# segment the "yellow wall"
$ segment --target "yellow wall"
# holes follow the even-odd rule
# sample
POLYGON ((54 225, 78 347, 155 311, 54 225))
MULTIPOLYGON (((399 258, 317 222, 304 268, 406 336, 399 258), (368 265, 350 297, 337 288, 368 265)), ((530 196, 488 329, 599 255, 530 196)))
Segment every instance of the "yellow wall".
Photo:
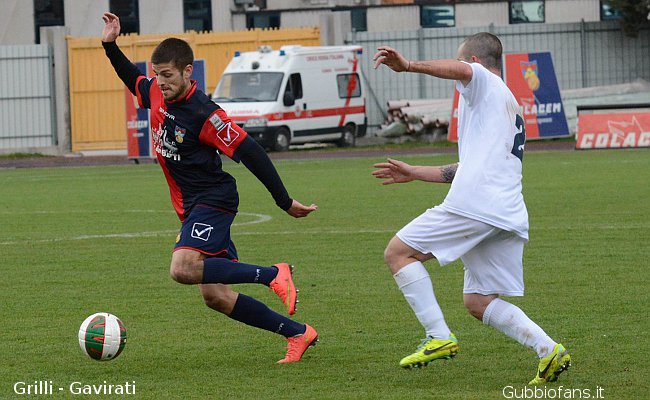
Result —
MULTIPOLYGON (((97 150, 126 150, 126 130, 124 85, 117 76, 105 55, 99 38, 77 38, 67 37, 69 66, 72 151, 97 150)), ((193 48, 195 59, 206 59, 206 80, 208 95, 213 92, 224 70, 236 51, 252 51, 263 45, 270 45, 275 49, 288 44, 296 44, 310 46, 320 46, 320 33, 318 28, 297 28, 273 30, 253 30, 237 32, 199 33, 192 32, 170 35, 128 35, 119 37, 116 42, 131 61, 147 61, 156 45, 165 38, 172 36, 187 40, 193 48)))

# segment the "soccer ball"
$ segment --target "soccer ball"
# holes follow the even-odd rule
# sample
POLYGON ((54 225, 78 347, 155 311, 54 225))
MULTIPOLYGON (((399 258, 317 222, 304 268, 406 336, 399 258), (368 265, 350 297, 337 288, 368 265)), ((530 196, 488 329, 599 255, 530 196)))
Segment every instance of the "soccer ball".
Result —
POLYGON ((78 335, 79 343, 82 350, 86 355, 95 360, 104 361, 115 359, 121 353, 125 346, 127 338, 126 328, 120 319, 116 316, 109 313, 101 312, 91 315, 81 324, 78 335))

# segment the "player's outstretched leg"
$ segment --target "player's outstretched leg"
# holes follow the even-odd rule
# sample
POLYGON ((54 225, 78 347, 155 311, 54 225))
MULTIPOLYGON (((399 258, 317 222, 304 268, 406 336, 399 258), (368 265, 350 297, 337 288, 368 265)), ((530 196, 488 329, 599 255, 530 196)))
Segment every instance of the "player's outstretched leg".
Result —
MULTIPOLYGON (((494 327, 525 346, 534 349, 540 358, 537 376, 529 384, 538 384, 555 381, 561 373, 571 365, 571 358, 563 345, 557 343, 547 335, 543 329, 533 321, 517 306, 499 298, 494 298, 487 306, 481 316, 476 313, 472 313, 485 324, 494 327)), ((466 306, 468 296, 477 296, 465 294, 466 306)))
POLYGON ((284 359, 278 361, 277 364, 291 363, 299 361, 306 350, 311 346, 315 346, 318 341, 318 334, 314 328, 307 324, 305 324, 306 329, 304 333, 291 337, 286 338, 288 343, 287 348, 287 352, 284 359))
POLYGON ((258 328, 284 336, 288 343, 288 349, 285 359, 281 360, 282 363, 299 361, 307 348, 316 343, 319 334, 309 325, 300 323, 278 313, 271 309, 263 303, 251 297, 233 291, 228 285, 218 284, 203 284, 199 286, 206 305, 211 308, 226 315, 232 319, 253 327, 258 328))
POLYGON ((459 350, 458 340, 452 332, 448 339, 437 339, 430 337, 423 339, 420 345, 414 353, 404 358, 400 361, 400 366, 403 368, 421 367, 429 365, 433 361, 439 359, 450 359, 456 356, 459 350))
POLYGON ((296 288, 292 278, 293 266, 286 263, 281 263, 273 265, 279 270, 276 276, 270 283, 269 287, 280 299, 286 307, 289 315, 293 315, 296 311, 297 295, 298 291, 296 288))
POLYGON ((534 385, 543 384, 547 382, 555 382, 560 374, 571 366, 571 358, 568 352, 562 344, 557 344, 554 348, 552 353, 546 357, 541 358, 539 364, 537 373, 535 378, 529 382, 529 385, 534 385))

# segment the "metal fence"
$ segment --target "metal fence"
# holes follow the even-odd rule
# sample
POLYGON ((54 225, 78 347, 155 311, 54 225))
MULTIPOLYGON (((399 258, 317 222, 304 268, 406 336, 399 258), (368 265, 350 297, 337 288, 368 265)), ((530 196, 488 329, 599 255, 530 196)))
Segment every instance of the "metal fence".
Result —
POLYGON ((0 131, 0 149, 31 148, 45 147, 56 145, 55 118, 52 74, 53 70, 52 54, 48 45, 23 45, 21 46, 0 46, 0 119, 3 125, 0 131))
POLYGON ((371 95, 368 101, 368 124, 377 128, 384 120, 383 114, 388 100, 405 99, 451 99, 453 95, 453 82, 429 77, 421 74, 397 74, 384 67, 374 70, 372 59, 378 46, 386 44, 397 49, 409 59, 455 59, 458 46, 464 38, 485 29, 501 38, 506 53, 551 52, 559 85, 561 90, 625 83, 641 78, 650 81, 650 27, 646 26, 641 29, 637 38, 624 37, 618 22, 583 22, 559 24, 529 24, 502 26, 491 26, 487 28, 445 28, 423 29, 401 32, 361 32, 348 34, 347 42, 363 46, 365 54, 360 65, 371 90, 371 95))

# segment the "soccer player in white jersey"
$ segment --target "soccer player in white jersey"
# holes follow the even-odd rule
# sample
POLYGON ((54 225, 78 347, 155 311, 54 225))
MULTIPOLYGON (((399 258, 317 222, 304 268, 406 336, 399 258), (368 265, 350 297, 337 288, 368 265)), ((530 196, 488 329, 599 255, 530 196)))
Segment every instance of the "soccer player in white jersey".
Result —
POLYGON ((456 60, 409 61, 393 48, 386 46, 379 47, 374 59, 376 68, 383 64, 397 72, 423 73, 438 78, 454 80, 460 93, 458 133, 459 163, 441 166, 415 166, 393 159, 375 165, 374 176, 384 180, 383 184, 405 183, 417 180, 452 184, 442 204, 427 210, 404 227, 388 243, 384 256, 397 284, 425 330, 426 337, 416 352, 399 361, 403 368, 426 366, 433 360, 453 358, 459 350, 458 341, 447 325, 436 299, 430 277, 422 262, 435 258, 443 266, 460 258, 464 265, 464 304, 471 315, 537 352, 540 359, 537 373, 530 385, 556 381, 560 373, 570 366, 570 356, 562 345, 554 341, 518 307, 504 300, 500 296, 522 296, 524 292, 523 273, 523 248, 528 239, 528 216, 522 193, 522 163, 525 140, 524 123, 518 103, 501 78, 502 44, 496 36, 484 32, 470 36, 461 43, 456 60))

